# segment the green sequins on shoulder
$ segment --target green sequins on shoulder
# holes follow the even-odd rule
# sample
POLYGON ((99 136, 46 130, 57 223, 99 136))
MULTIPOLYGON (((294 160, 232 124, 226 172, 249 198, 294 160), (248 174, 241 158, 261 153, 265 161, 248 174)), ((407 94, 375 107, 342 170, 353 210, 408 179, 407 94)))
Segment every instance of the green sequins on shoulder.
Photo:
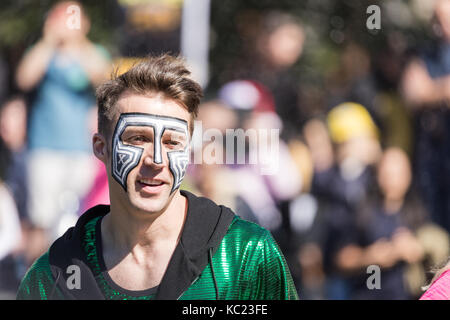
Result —
MULTIPOLYGON (((269 232, 256 224, 235 217, 227 233, 213 257, 212 262, 219 293, 219 299, 248 300, 275 300, 298 299, 298 295, 286 262, 278 246, 269 232)), ((210 264, 209 264, 193 285, 182 295, 179 299, 216 299, 214 283, 210 264)))
POLYGON ((20 285, 18 291, 16 299, 19 300, 47 300, 50 292, 53 287, 54 283, 53 277, 50 268, 49 259, 49 255, 48 251, 36 260, 27 272, 20 285))

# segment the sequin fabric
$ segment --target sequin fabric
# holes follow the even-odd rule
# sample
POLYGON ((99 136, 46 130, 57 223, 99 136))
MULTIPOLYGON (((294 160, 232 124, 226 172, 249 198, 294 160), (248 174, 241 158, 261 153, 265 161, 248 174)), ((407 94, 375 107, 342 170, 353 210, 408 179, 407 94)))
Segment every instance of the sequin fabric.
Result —
MULTIPOLYGON (((248 300, 257 300, 262 299, 273 300, 298 299, 298 295, 286 262, 278 246, 268 231, 253 223, 235 217, 220 245, 212 258, 212 267, 209 263, 201 274, 179 298, 181 300, 212 300, 217 299, 212 272, 213 268, 218 288, 219 299, 248 300)), ((152 299, 155 295, 131 296, 123 293, 109 285, 100 269, 96 244, 95 225, 99 218, 94 218, 85 225, 84 247, 90 267, 96 279, 98 285, 106 299, 117 299, 121 300, 134 299, 152 299)), ((17 297, 18 299, 47 298, 53 286, 53 279, 50 269, 47 252, 33 264, 21 283, 17 297)), ((56 298, 60 297, 56 292, 56 298)))
POLYGON ((17 298, 18 300, 27 299, 35 299, 48 300, 48 294, 50 293, 54 283, 54 279, 51 272, 49 264, 49 260, 48 251, 35 261, 26 274, 19 287, 17 298))

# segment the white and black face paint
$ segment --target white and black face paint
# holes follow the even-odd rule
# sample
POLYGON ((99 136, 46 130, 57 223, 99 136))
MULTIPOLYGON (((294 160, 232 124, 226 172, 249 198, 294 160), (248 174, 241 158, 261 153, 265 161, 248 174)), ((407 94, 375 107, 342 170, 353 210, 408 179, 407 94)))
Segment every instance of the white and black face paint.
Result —
POLYGON ((188 125, 186 121, 178 118, 140 113, 122 113, 116 125, 112 140, 112 175, 117 182, 127 191, 127 179, 129 172, 139 164, 144 149, 135 145, 124 144, 121 137, 126 128, 130 126, 134 126, 149 127, 153 128, 153 162, 159 164, 163 163, 162 144, 162 138, 165 131, 170 130, 178 132, 184 135, 186 143, 181 150, 166 151, 169 163, 169 168, 174 178, 174 182, 171 190, 171 194, 180 186, 185 174, 189 158, 189 152, 188 139, 189 141, 188 125))

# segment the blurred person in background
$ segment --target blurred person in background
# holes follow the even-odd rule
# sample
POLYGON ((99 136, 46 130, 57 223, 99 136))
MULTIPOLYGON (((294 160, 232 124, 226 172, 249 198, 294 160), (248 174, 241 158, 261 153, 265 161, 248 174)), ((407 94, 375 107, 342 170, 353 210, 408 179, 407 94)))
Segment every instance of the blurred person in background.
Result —
MULTIPOLYGON (((306 148, 297 138, 291 138, 289 145, 279 135, 276 142, 269 139, 267 145, 258 137, 256 144, 252 142, 250 133, 246 138, 246 162, 254 156, 258 159, 257 164, 231 165, 235 189, 236 211, 246 219, 257 223, 272 231, 276 240, 282 249, 291 268, 294 264, 298 243, 294 241, 291 223, 291 216, 307 215, 304 207, 299 206, 305 198, 300 198, 303 190, 305 178, 308 174, 305 156, 306 148), (277 168, 274 173, 262 174, 262 168, 271 167, 277 168), (290 206, 295 199, 297 206, 290 206)), ((238 120, 236 129, 245 130, 245 132, 266 133, 269 138, 272 131, 282 132, 285 124, 277 113, 276 108, 276 100, 271 90, 260 82, 253 80, 235 80, 224 85, 219 91, 219 98, 238 115, 238 120)), ((297 284, 299 277, 295 269, 292 269, 292 276, 297 284)), ((231 135, 226 139, 233 139, 231 135)))
POLYGON ((355 217, 356 231, 353 235, 353 240, 337 254, 337 263, 341 269, 352 275, 351 288, 351 299, 383 299, 388 300, 397 299, 402 300, 412 298, 405 280, 408 265, 420 261, 423 257, 425 252, 415 232, 420 227, 425 224, 426 214, 414 194, 409 192, 412 179, 410 162, 405 152, 397 147, 385 149, 377 168, 377 180, 378 188, 359 209, 359 214, 355 217), (365 269, 372 264, 380 267, 380 288, 372 289, 368 288, 367 282, 368 274, 365 269))
POLYGON ((27 111, 24 98, 19 96, 9 98, 0 108, 0 138, 3 172, 2 177, 10 189, 14 197, 21 220, 28 220, 28 212, 27 203, 28 199, 26 153, 27 117, 27 111))
POLYGON ((406 63, 406 36, 398 32, 392 32, 388 37, 388 42, 386 47, 374 57, 374 75, 377 81, 377 92, 373 102, 380 121, 381 140, 384 147, 396 146, 402 148, 411 158, 413 154, 414 137, 413 130, 413 116, 411 110, 407 107, 399 89, 403 73, 406 63))
MULTIPOLYGON (((183 182, 183 186, 192 191, 196 191, 218 203, 222 203, 236 211, 239 201, 233 179, 231 169, 226 165, 215 163, 211 160, 216 159, 221 163, 225 163, 226 159, 226 142, 221 139, 215 139, 212 141, 203 141, 204 138, 208 136, 207 132, 214 133, 219 133, 223 137, 227 137, 226 129, 236 129, 239 122, 238 115, 235 111, 218 99, 214 99, 199 105, 199 112, 196 123, 197 125, 194 130, 193 139, 200 139, 193 143, 198 149, 193 148, 194 158, 195 161, 195 153, 202 152, 203 163, 196 163, 192 165, 188 169, 186 178, 183 182)), ((254 219, 247 216, 246 211, 239 213, 241 217, 247 220, 254 221, 254 219)))
MULTIPOLYGON (((283 249, 288 242, 281 205, 285 201, 289 201, 300 193, 302 185, 302 178, 286 143, 277 137, 277 141, 271 141, 271 130, 282 132, 283 124, 275 109, 275 102, 271 91, 257 80, 235 80, 224 85, 219 91, 219 98, 228 106, 238 112, 239 118, 237 129, 241 129, 246 135, 245 164, 238 164, 232 165, 235 187, 243 212, 248 211, 248 217, 253 217, 258 224, 272 231, 283 249), (264 141, 258 137, 255 142, 246 134, 251 131, 258 135, 262 130, 267 136, 268 140, 264 141), (275 171, 268 174, 262 174, 262 168, 274 167, 275 171), (257 159, 255 164, 248 163, 251 158, 257 159), (247 188, 249 184, 253 188, 247 188), (262 152, 259 148, 264 148, 262 152)), ((235 139, 232 134, 226 139, 235 139)), ((239 142, 238 138, 234 146, 237 147, 239 142)))
POLYGON ((436 0, 434 11, 437 24, 433 27, 439 38, 424 50, 419 50, 419 54, 411 60, 403 75, 402 92, 407 102, 415 112, 416 126, 415 164, 418 180, 425 203, 431 214, 432 220, 450 232, 450 110, 448 101, 450 97, 450 0, 436 0))
POLYGON ((398 87, 402 74, 404 63, 405 39, 398 33, 388 33, 387 47, 383 49, 372 58, 369 50, 362 45, 352 41, 345 45, 340 56, 340 65, 338 69, 327 76, 328 102, 332 107, 347 100, 362 104, 368 111, 379 129, 381 143, 386 146, 403 146, 409 155, 412 151, 412 126, 410 116, 398 91, 398 87))
MULTIPOLYGON (((323 254, 314 256, 323 258, 323 268, 326 276, 325 293, 327 299, 350 299, 350 285, 348 276, 342 273, 337 258, 343 248, 352 241, 353 234, 357 231, 355 222, 358 214, 358 208, 367 199, 374 181, 373 168, 381 153, 378 129, 367 110, 361 104, 346 102, 335 107, 327 115, 326 122, 316 119, 308 121, 304 129, 305 140, 310 150, 314 165, 314 173, 311 190, 319 205, 317 216, 314 222, 313 230, 314 234, 312 243, 318 244, 323 254)), ((321 264, 320 260, 315 262, 321 264)))
POLYGON ((14 200, 11 193, 0 178, 0 299, 13 299, 18 286, 20 282, 20 276, 17 272, 15 255, 21 240, 21 229, 18 211, 14 200))
POLYGON ((272 93, 275 104, 275 111, 283 123, 283 129, 281 133, 283 140, 287 141, 299 135, 304 116, 299 104, 299 81, 293 72, 293 68, 302 55, 305 38, 305 34, 302 25, 297 17, 285 12, 272 10, 259 14, 257 18, 251 16, 242 25, 245 47, 244 53, 246 61, 237 69, 238 78, 253 79, 265 86, 272 93))
MULTIPOLYGON (((16 96, 8 99, 0 108, 0 155, 2 159, 2 174, 0 177, 11 193, 15 204, 14 212, 17 211, 21 227, 18 234, 22 234, 22 241, 15 243, 16 247, 16 253, 8 258, 9 264, 7 265, 9 269, 4 265, 1 273, 7 275, 5 279, 14 275, 21 278, 26 270, 46 247, 46 237, 40 228, 34 228, 30 221, 28 213, 28 194, 27 173, 26 156, 27 112, 24 98, 20 96, 16 96)), ((7 232, 16 232, 17 228, 13 228, 7 232)), ((16 236, 14 239, 19 240, 16 236)))
POLYGON ((108 67, 108 55, 102 47, 91 42, 87 37, 91 23, 78 2, 59 2, 50 10, 44 24, 42 38, 26 52, 17 69, 16 78, 19 88, 32 94, 30 109, 28 140, 29 156, 28 162, 30 201, 29 210, 30 218, 35 225, 48 231, 51 239, 58 235, 58 227, 64 216, 72 216, 78 208, 78 200, 87 190, 92 182, 93 164, 92 158, 88 153, 90 149, 89 122, 95 120, 95 104, 93 88, 105 78, 108 67), (79 10, 79 16, 73 14, 74 10, 79 10))
POLYGON ((289 205, 289 222, 291 235, 290 248, 290 260, 293 276, 298 288, 302 288, 301 293, 302 299, 322 300, 326 298, 325 285, 324 258, 322 249, 320 245, 323 212, 323 206, 319 204, 318 197, 313 193, 312 186, 315 171, 325 170, 333 165, 334 159, 333 148, 327 131, 326 124, 319 118, 311 118, 306 124, 303 129, 302 139, 291 140, 290 150, 301 173, 303 185, 301 194, 292 200, 289 205))
POLYGON ((340 56, 340 61, 339 68, 335 71, 327 75, 329 105, 334 106, 347 101, 352 101, 361 104, 366 108, 377 125, 379 125, 379 111, 374 103, 377 92, 376 82, 371 67, 371 58, 368 51, 362 46, 355 42, 351 41, 345 45, 340 56))

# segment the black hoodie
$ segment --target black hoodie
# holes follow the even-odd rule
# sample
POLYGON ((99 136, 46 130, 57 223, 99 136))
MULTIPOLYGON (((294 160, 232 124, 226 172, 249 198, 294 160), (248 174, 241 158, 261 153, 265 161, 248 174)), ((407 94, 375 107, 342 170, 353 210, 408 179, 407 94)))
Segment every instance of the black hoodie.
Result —
MULTIPOLYGON (((181 238, 175 249, 158 289, 155 299, 166 300, 174 300, 179 298, 199 276, 207 265, 211 256, 219 246, 235 216, 229 208, 217 205, 209 199, 196 196, 186 191, 180 191, 188 200, 188 208, 186 220, 183 228, 181 238)), ((64 235, 57 239, 50 248, 49 253, 50 268, 55 279, 55 283, 49 295, 49 299, 55 298, 57 289, 65 299, 71 299, 94 300, 105 299, 88 264, 86 254, 82 246, 84 234, 84 227, 87 222, 97 217, 106 215, 109 211, 109 206, 99 205, 90 209, 81 216, 75 226, 67 230, 64 235), (72 290, 68 289, 66 283, 71 274, 67 274, 66 270, 71 265, 76 265, 80 268, 81 284, 80 289, 72 290)))

